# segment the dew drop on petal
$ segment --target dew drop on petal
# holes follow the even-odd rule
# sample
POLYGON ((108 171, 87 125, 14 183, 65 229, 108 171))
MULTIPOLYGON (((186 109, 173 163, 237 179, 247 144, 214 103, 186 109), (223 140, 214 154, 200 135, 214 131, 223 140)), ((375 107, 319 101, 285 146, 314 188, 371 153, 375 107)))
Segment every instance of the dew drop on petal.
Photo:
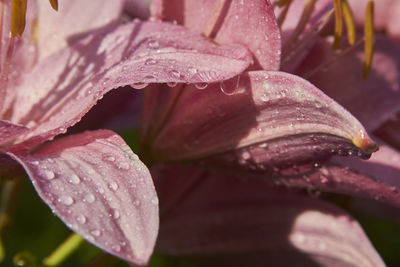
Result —
POLYGON ((142 89, 148 86, 148 83, 133 83, 135 84, 131 84, 131 87, 135 89, 142 89))
POLYGON ((111 190, 116 191, 119 187, 117 183, 115 182, 110 182, 108 185, 108 186, 111 190))
POLYGON ((74 199, 71 196, 67 195, 63 195, 65 196, 61 196, 58 200, 58 202, 59 202, 65 205, 69 206, 73 204, 74 203, 74 199))
POLYGON ((97 229, 93 229, 95 230, 90 231, 90 234, 94 236, 94 237, 98 237, 101 236, 101 231, 97 229))
POLYGON ((94 195, 90 193, 88 194, 86 194, 83 199, 83 201, 89 203, 93 203, 96 199, 94 195))
POLYGON ((112 245, 111 250, 115 252, 120 252, 121 250, 121 246, 119 245, 112 245))
POLYGON ((51 180, 55 178, 55 175, 53 171, 49 170, 44 170, 44 173, 43 173, 46 179, 51 180))
POLYGON ((151 201, 153 205, 158 205, 159 203, 158 197, 154 197, 151 201))
POLYGON ((76 221, 81 224, 85 224, 86 222, 86 217, 84 215, 80 214, 76 216, 76 221))
POLYGON ((149 58, 145 61, 145 65, 155 65, 157 62, 155 59, 149 58))
POLYGON ((168 73, 170 73, 171 77, 175 79, 180 79, 181 77, 181 73, 180 75, 179 71, 175 70, 172 70, 168 73))
POLYGON ((194 86, 198 89, 202 90, 206 88, 208 85, 208 83, 195 83, 194 86))
POLYGON ((115 208, 112 212, 112 214, 111 214, 114 219, 118 219, 120 216, 120 212, 117 210, 115 208))
POLYGON ((150 83, 155 81, 155 80, 154 76, 150 75, 148 75, 144 77, 143 80, 144 83, 150 83))
POLYGON ((77 175, 74 174, 70 176, 68 180, 68 182, 69 182, 76 185, 79 184, 81 180, 80 179, 77 175))
POLYGON ((153 48, 154 49, 159 47, 159 44, 157 40, 151 40, 153 39, 149 40, 147 43, 147 45, 149 48, 153 48))
POLYGON ((176 86, 177 84, 177 82, 167 82, 167 85, 172 88, 176 86))

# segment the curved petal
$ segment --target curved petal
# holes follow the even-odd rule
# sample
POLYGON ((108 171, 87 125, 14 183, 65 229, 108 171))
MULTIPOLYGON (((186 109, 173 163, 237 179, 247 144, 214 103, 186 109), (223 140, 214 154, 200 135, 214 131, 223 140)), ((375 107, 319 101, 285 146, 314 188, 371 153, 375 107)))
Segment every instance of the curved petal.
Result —
POLYGON ((321 40, 313 49, 296 72, 301 76, 303 76, 341 104, 363 123, 367 130, 373 130, 400 110, 400 78, 399 74, 400 68, 400 45, 392 40, 378 35, 375 42, 375 49, 371 72, 367 80, 362 80, 363 58, 363 48, 359 47, 352 51, 341 56, 335 56, 330 40, 321 40))
POLYGON ((79 36, 116 21, 120 17, 125 0, 115 0, 111 1, 105 0, 97 0, 83 1, 77 0, 59 1, 59 9, 56 13, 51 7, 48 0, 39 0, 40 10, 38 33, 38 37, 40 52, 40 59, 43 59, 49 55, 75 42, 79 36))
POLYGON ((384 141, 388 144, 389 144, 394 148, 400 150, 400 113, 397 113, 396 115, 391 118, 380 127, 374 131, 374 134, 384 141))
POLYGON ((153 1, 153 16, 170 21, 174 21, 198 32, 208 31, 211 38, 222 44, 230 44, 235 43, 244 45, 252 52, 256 60, 254 68, 262 68, 266 70, 278 70, 280 63, 281 42, 280 37, 280 32, 270 1, 262 0, 246 0, 246 3, 241 0, 218 1, 214 0, 199 1, 187 0, 177 0, 165 2, 161 0, 153 1), (221 10, 217 8, 223 2, 221 10))
POLYGON ((23 126, 10 123, 10 122, 2 120, 0 120, 0 144, 3 144, 14 139, 15 139, 25 133, 29 132, 29 129, 23 126))
POLYGON ((112 254, 134 263, 145 265, 152 253, 158 231, 158 200, 149 171, 118 135, 109 131, 97 131, 75 135, 52 142, 44 146, 33 154, 7 153, 24 167, 37 191, 40 196, 52 210, 57 215, 71 228, 90 242, 112 254))
POLYGON ((256 153, 252 155, 253 151, 252 146, 258 146, 271 160, 272 165, 280 163, 297 161, 298 156, 305 161, 318 159, 320 154, 337 154, 330 149, 342 149, 361 153, 354 145, 369 153, 376 150, 376 146, 366 133, 363 127, 353 116, 311 84, 296 76, 280 72, 259 71, 246 73, 242 75, 238 86, 231 95, 227 95, 222 92, 218 85, 210 86, 204 90, 200 90, 193 88, 186 88, 175 104, 175 108, 171 113, 169 119, 152 144, 152 155, 156 158, 163 160, 183 160, 201 158, 223 152, 240 151, 240 156, 236 160, 244 160, 246 164, 262 164, 256 153), (309 141, 306 145, 296 141, 302 138, 309 141), (279 149, 278 143, 289 145, 284 149, 279 149))
POLYGON ((128 13, 131 16, 144 20, 149 18, 150 16, 150 5, 152 1, 153 0, 126 0, 125 3, 124 8, 124 12, 128 13))
POLYGON ((138 83, 155 82, 212 82, 229 78, 243 71, 249 65, 251 58, 247 50, 240 46, 217 46, 199 35, 191 32, 180 26, 165 23, 151 22, 146 23, 134 22, 118 27, 110 27, 107 32, 101 31, 80 41, 73 46, 50 56, 24 77, 23 83, 16 88, 17 94, 12 112, 11 121, 27 126, 33 130, 24 138, 36 137, 28 146, 42 141, 64 132, 66 128, 74 124, 108 91, 116 87, 138 83))
POLYGON ((212 266, 265 266, 266 261, 272 266, 385 266, 357 222, 341 210, 324 202, 297 194, 293 191, 270 187, 261 181, 253 179, 240 180, 214 173, 207 172, 196 168, 180 168, 176 166, 165 166, 151 169, 160 198, 161 218, 160 233, 156 249, 158 252, 175 255, 196 256, 202 259, 211 259, 212 266))
MULTIPOLYGON (((328 164, 314 164, 314 168, 310 168, 307 172, 298 173, 299 166, 293 166, 290 173, 287 169, 283 172, 277 171, 279 175, 270 180, 278 184, 282 184, 291 187, 298 187, 307 188, 310 190, 318 190, 351 195, 378 200, 395 206, 400 207, 400 184, 398 179, 400 176, 400 156, 398 152, 382 144, 379 151, 373 154, 370 160, 364 161, 354 158, 344 158, 334 157, 328 164)), ((266 175, 258 174, 263 177, 266 175)))

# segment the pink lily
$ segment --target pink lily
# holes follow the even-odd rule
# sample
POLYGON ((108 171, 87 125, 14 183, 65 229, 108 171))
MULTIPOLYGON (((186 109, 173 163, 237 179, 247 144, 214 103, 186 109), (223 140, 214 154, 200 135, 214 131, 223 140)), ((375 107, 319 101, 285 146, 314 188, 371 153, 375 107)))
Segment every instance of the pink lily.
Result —
MULTIPOLYGON (((117 87, 134 84, 139 87, 148 82, 187 82, 194 83, 215 82, 232 77, 246 69, 252 58, 246 48, 239 45, 220 46, 183 27, 166 23, 135 21, 123 24, 121 18, 124 1, 62 1, 57 14, 52 10, 46 0, 38 4, 30 0, 27 11, 27 27, 21 38, 10 38, 10 16, 11 0, 0 3, 2 18, 1 74, 0 109, 1 117, 0 128, 4 171, 15 166, 3 156, 11 157, 24 168, 39 195, 70 228, 106 251, 136 264, 145 264, 151 255, 158 232, 158 210, 157 197, 149 171, 146 167, 116 133, 106 130, 87 132, 62 138, 42 144, 65 132, 67 128, 77 123, 104 94, 117 87), (187 70, 190 65, 197 67, 195 76, 187 70), (39 17, 35 14, 39 7, 39 17)), ((24 13, 19 6, 17 14, 24 13)))
MULTIPOLYGON (((160 197, 161 229, 157 248, 160 253, 217 259, 225 255, 239 265, 262 265, 271 258, 260 253, 272 248, 257 239, 260 235, 267 240, 272 233, 264 229, 258 232, 254 225, 262 225, 271 215, 261 212, 263 205, 268 205, 267 194, 277 195, 276 191, 250 179, 263 178, 267 182, 375 198, 395 205, 399 204, 398 190, 399 185, 392 179, 400 173, 395 158, 387 162, 387 167, 376 161, 366 162, 342 156, 357 156, 366 157, 377 148, 359 122, 348 112, 314 86, 299 77, 278 71, 280 50, 279 29, 269 1, 228 1, 154 1, 152 15, 159 19, 174 21, 210 35, 218 43, 238 43, 246 45, 255 57, 253 69, 228 82, 198 86, 188 85, 169 88, 165 85, 158 85, 147 89, 145 93, 141 131, 142 135, 143 157, 148 162, 183 162, 195 164, 201 163, 200 169, 175 166, 154 167, 152 174, 160 197), (261 187, 265 196, 242 204, 237 198, 245 201, 261 187), (245 179, 251 185, 235 184, 229 176, 245 179), (251 217, 248 210, 257 203, 259 208, 251 217), (203 167, 217 169, 220 173, 205 171, 203 167), (372 168, 379 170, 369 176, 367 170, 372 168), (178 229, 188 229, 178 236, 178 229)), ((326 205, 322 203, 304 204, 294 214, 299 214, 302 209, 316 210, 317 216, 328 216, 334 222, 338 223, 343 220, 349 222, 347 231, 362 239, 353 242, 351 236, 337 238, 341 244, 333 242, 331 236, 341 236, 337 228, 329 229, 311 220, 294 226, 291 233, 284 231, 280 237, 301 236, 297 241, 292 239, 281 247, 295 246, 321 264, 334 266, 349 264, 371 266, 385 266, 353 219, 341 212, 323 212, 313 205, 326 205), (358 257, 347 256, 340 247, 344 242, 353 248, 358 257), (320 244, 323 248, 328 243, 332 245, 327 249, 319 249, 320 244)), ((297 197, 293 191, 293 200, 288 204, 281 204, 283 209, 296 205, 297 197)), ((279 219, 292 222, 294 215, 285 214, 279 219)), ((395 152, 382 149, 387 155, 396 156, 395 152)), ((279 192, 275 200, 274 205, 279 205, 279 192)), ((304 64, 312 61, 306 57, 304 64)), ((296 70, 298 62, 291 67, 296 70)), ((341 92, 347 93, 350 88, 341 92)), ((294 256, 293 261, 299 263, 294 256)))

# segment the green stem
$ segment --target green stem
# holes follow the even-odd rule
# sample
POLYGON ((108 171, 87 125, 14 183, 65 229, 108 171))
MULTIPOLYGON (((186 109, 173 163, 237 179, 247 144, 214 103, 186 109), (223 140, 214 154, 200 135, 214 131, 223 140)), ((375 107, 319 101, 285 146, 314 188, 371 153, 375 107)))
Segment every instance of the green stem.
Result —
POLYGON ((43 260, 43 264, 46 266, 58 266, 64 262, 75 250, 79 248, 79 247, 84 241, 84 239, 80 236, 74 233, 73 232, 53 253, 43 260))

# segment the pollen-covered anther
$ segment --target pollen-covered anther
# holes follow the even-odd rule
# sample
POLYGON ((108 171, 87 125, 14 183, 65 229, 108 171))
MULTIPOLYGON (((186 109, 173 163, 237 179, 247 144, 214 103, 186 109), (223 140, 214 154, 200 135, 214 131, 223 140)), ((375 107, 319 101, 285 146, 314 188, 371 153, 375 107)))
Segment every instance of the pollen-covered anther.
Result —
POLYGON ((58 0, 49 0, 50 3, 52 7, 55 11, 58 11, 58 0))
POLYGON ((351 8, 346 0, 343 0, 342 4, 344 20, 345 21, 348 39, 348 41, 350 45, 354 45, 356 40, 356 28, 353 14, 351 8))
POLYGON ((374 38, 375 40, 374 33, 374 3, 373 1, 369 1, 367 5, 366 12, 364 30, 364 54, 365 60, 364 58, 363 78, 366 79, 371 69, 372 62, 373 58, 374 48, 374 38))
POLYGON ((11 23, 10 28, 11 36, 14 37, 20 37, 22 34, 24 30, 25 26, 25 21, 27 4, 27 0, 12 0, 11 7, 11 23))
POLYGON ((333 1, 334 5, 335 21, 334 32, 334 36, 335 38, 333 46, 336 51, 339 48, 341 40, 343 33, 343 13, 342 0, 335 0, 333 1))

